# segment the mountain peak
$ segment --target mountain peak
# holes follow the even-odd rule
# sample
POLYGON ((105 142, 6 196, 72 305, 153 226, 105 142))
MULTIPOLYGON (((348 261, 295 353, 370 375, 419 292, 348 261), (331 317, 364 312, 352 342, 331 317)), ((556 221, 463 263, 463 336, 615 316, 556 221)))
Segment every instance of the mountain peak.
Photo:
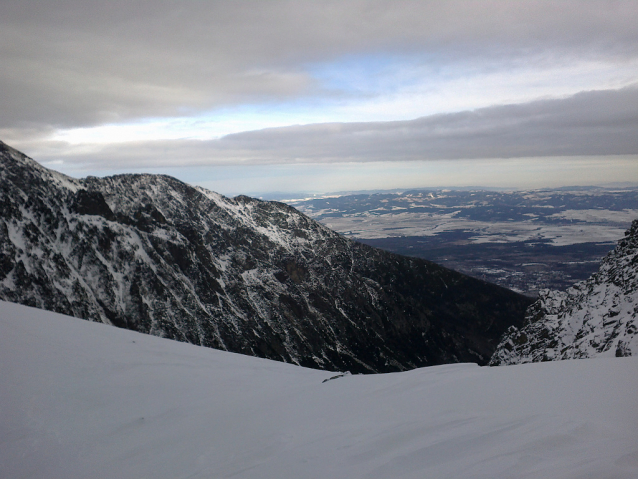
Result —
POLYGON ((0 142, 0 179, 4 182, 20 188, 23 186, 27 189, 37 186, 31 183, 35 182, 40 185, 47 183, 52 183, 58 186, 75 192, 83 187, 80 181, 55 171, 47 169, 31 158, 1 141, 0 142))

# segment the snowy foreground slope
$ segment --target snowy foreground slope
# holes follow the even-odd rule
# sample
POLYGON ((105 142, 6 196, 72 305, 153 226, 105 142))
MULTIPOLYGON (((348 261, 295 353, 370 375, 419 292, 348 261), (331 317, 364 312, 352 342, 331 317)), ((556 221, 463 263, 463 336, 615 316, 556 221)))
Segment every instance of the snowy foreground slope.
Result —
POLYGON ((542 290, 538 300, 527 309, 525 325, 519 329, 512 325, 503 337, 490 361, 490 365, 516 364, 541 361, 599 357, 618 357, 638 355, 638 220, 634 220, 631 227, 613 250, 602 260, 598 271, 587 280, 577 283, 566 291, 542 290))
POLYGON ((465 364, 438 366, 398 373, 342 377, 325 382, 333 373, 194 346, 0 301, 0 478, 275 478, 509 478, 638 478, 638 357, 552 362, 494 368, 465 364))

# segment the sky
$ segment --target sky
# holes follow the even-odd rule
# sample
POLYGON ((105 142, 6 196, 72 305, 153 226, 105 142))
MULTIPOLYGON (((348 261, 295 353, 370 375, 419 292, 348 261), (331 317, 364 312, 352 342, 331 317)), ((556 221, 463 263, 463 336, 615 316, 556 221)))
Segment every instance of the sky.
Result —
POLYGON ((0 7, 0 139, 49 167, 76 177, 133 172, 165 173, 225 194, 323 193, 362 190, 449 186, 479 186, 534 188, 573 185, 638 184, 638 1, 372 0, 330 1, 177 1, 1 0, 0 7))

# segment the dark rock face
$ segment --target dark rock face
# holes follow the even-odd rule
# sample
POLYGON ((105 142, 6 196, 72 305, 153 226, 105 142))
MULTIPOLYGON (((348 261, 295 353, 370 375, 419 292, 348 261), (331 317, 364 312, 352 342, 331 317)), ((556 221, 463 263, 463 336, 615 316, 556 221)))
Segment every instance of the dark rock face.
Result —
POLYGON ((242 196, 232 199, 159 175, 124 175, 76 180, 46 169, 0 142, 0 299, 24 304, 186 342, 318 368, 359 372, 390 372, 428 365, 465 361, 486 364, 503 332, 511 325, 520 326, 530 299, 505 289, 456 273, 424 260, 399 256, 350 241, 284 204, 261 201, 242 196))
POLYGON ((81 215, 92 215, 101 216, 106 219, 112 221, 117 219, 106 202, 102 194, 98 191, 88 191, 80 188, 76 193, 71 206, 71 210, 81 215))
POLYGON ((523 328, 511 327, 504 336, 490 361, 490 365, 502 365, 555 360, 600 357, 630 356, 638 353, 638 220, 634 220, 631 227, 620 241, 615 249, 602 260, 599 270, 588 279, 578 283, 564 292, 548 290, 541 291, 537 301, 528 308, 526 315, 526 322, 523 328))

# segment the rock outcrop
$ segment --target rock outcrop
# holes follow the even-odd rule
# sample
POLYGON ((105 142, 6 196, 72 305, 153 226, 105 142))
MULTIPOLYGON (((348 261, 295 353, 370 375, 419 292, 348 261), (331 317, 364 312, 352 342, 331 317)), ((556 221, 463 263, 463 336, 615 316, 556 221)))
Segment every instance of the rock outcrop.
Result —
POLYGON ((603 356, 629 356, 638 354, 638 220, 635 220, 613 251, 602 260, 599 270, 588 279, 578 283, 564 292, 548 290, 541 291, 539 299, 527 310, 525 325, 519 329, 514 326, 507 331, 490 361, 490 365, 497 365, 603 356))

